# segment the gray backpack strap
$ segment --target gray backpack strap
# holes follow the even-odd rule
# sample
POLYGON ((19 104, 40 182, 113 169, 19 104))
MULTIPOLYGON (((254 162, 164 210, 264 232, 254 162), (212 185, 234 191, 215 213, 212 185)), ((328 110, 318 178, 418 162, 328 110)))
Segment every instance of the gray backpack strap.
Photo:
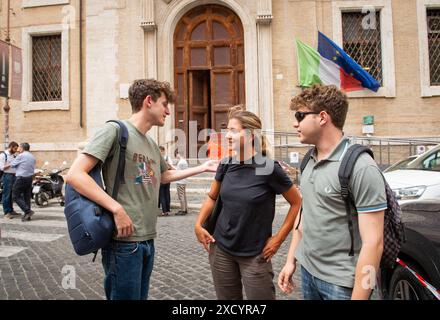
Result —
MULTIPOLYGON (((313 147, 309 149, 305 155, 300 165, 300 172, 302 175, 302 173, 307 165, 307 164, 309 161, 314 150, 314 147, 313 147)), ((295 226, 295 230, 299 230, 298 229, 301 221, 303 208, 301 205, 300 213, 299 213, 300 215, 298 223, 296 227, 295 226)))
POLYGON ((349 147, 346 153, 341 161, 340 167, 338 173, 339 180, 341 188, 341 196, 344 201, 346 210, 346 214, 347 222, 350 234, 351 241, 351 245, 349 253, 349 257, 354 255, 354 241, 353 222, 352 218, 351 209, 352 208, 356 209, 355 202, 352 194, 349 188, 349 182, 356 162, 360 155, 365 152, 369 154, 374 159, 373 151, 367 147, 357 144, 356 144, 349 147))

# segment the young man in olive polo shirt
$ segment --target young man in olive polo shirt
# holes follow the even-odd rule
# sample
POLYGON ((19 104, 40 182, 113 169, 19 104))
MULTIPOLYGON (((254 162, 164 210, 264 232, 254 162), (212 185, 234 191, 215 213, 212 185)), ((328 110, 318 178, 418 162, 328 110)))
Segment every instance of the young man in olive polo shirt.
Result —
POLYGON ((158 197, 160 184, 183 179, 196 174, 208 171, 216 172, 218 161, 209 161, 199 166, 183 170, 169 170, 159 150, 159 146, 146 134, 153 126, 164 126, 165 120, 170 113, 167 103, 172 103, 174 95, 168 83, 150 79, 134 81, 129 90, 129 96, 133 114, 129 119, 123 121, 127 128, 129 135, 126 153, 125 182, 120 185, 117 202, 111 195, 118 163, 119 146, 117 137, 119 128, 116 124, 108 123, 97 133, 74 162, 69 170, 66 181, 80 193, 110 211, 114 217, 117 234, 108 247, 102 250, 102 262, 105 273, 104 284, 107 300, 144 300, 148 297, 149 283, 153 267, 155 252, 154 242, 158 212, 158 197), (101 189, 88 174, 100 160, 103 164, 103 176, 108 193, 101 189))
POLYGON ((298 230, 294 230, 293 236, 286 263, 279 276, 278 284, 285 293, 290 292, 293 286, 292 276, 296 268, 296 260, 301 264, 302 291, 305 300, 321 300, 369 299, 376 275, 379 271, 379 266, 383 248, 384 211, 387 207, 385 187, 382 175, 374 160, 367 154, 363 153, 356 162, 350 182, 350 186, 358 213, 353 220, 354 232, 354 256, 348 256, 351 243, 344 202, 342 198, 338 174, 341 159, 350 145, 349 141, 342 132, 348 109, 347 96, 334 86, 315 86, 305 90, 291 100, 291 108, 295 113, 294 127, 298 132, 301 143, 315 145, 314 151, 302 174, 300 187, 303 198, 303 211, 298 230))

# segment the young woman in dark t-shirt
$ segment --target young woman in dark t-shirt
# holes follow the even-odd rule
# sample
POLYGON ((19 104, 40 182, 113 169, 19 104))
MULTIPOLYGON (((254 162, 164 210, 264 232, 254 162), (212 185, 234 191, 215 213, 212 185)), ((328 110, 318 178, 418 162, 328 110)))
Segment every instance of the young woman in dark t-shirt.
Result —
POLYGON ((267 157, 266 140, 261 134, 261 120, 253 113, 243 110, 243 106, 236 106, 230 110, 226 139, 235 156, 220 164, 209 194, 200 211, 195 227, 196 236, 208 252, 216 293, 218 299, 233 300, 243 299, 243 286, 247 297, 251 300, 275 299, 275 290, 271 260, 293 227, 294 221, 301 205, 301 198, 297 189, 277 162, 267 157), (275 200, 277 194, 282 194, 291 206, 282 226, 276 234, 272 236, 272 226, 275 213, 275 200), (213 236, 202 226, 211 213, 219 193, 222 201, 222 207, 213 236))

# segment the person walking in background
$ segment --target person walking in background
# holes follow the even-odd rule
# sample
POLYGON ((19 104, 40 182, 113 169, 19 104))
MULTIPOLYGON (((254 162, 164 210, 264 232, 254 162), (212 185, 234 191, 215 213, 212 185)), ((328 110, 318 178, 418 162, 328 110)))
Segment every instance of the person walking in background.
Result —
POLYGON ((258 133, 262 128, 261 121, 255 114, 244 110, 242 106, 236 106, 230 110, 226 136, 230 149, 235 152, 235 156, 222 160, 209 193, 201 209, 194 229, 198 240, 209 253, 209 259, 217 298, 223 300, 243 300, 243 288, 249 300, 275 300, 274 276, 271 260, 292 229, 301 204, 300 194, 279 164, 268 157, 266 138, 258 133), (282 194, 291 206, 279 231, 272 236, 272 230, 275 213, 276 194, 282 194), (222 207, 212 236, 202 225, 211 214, 218 196, 220 196, 222 207))
MULTIPOLYGON (((181 209, 175 214, 178 215, 186 215, 188 212, 188 207, 187 203, 186 190, 187 181, 188 180, 185 179, 177 181, 177 192, 180 203, 181 209)), ((187 160, 183 157, 183 155, 179 153, 178 149, 177 148, 175 151, 175 157, 178 161, 176 166, 178 171, 179 170, 184 170, 188 168, 188 164, 187 160)))
POLYGON ((12 190, 16 179, 16 169, 11 167, 10 164, 13 159, 15 159, 16 155, 19 145, 14 141, 9 144, 8 149, 4 152, 0 154, 0 168, 3 172, 2 181, 3 185, 2 202, 3 209, 5 218, 10 219, 14 218, 16 216, 22 216, 18 213, 13 210, 12 190))
MULTIPOLYGON (((159 196, 159 208, 160 206, 162 211, 161 214, 162 216, 166 216, 170 215, 171 211, 170 207, 171 205, 170 187, 170 183, 161 183, 160 185, 159 196)), ((161 146, 159 147, 161 155, 167 165, 168 170, 175 170, 176 168, 174 167, 170 158, 166 153, 165 147, 161 146)))
MULTIPOLYGON (((35 212, 31 210, 32 182, 35 169, 36 160, 30 151, 30 145, 27 143, 21 143, 18 149, 19 155, 11 161, 10 167, 16 170, 16 180, 13 187, 12 196, 13 200, 21 209, 24 213, 22 220, 23 222, 30 221, 32 216, 35 212)), ((10 166, 5 166, 6 170, 10 166)))

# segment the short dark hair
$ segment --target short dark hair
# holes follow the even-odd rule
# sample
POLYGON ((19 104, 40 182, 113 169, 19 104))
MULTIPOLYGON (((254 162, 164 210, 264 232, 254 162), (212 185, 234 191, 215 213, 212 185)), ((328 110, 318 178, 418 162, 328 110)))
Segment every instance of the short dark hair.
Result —
POLYGON ((346 117, 348 110, 348 100, 346 94, 341 91, 334 85, 315 85, 312 87, 304 90, 299 94, 291 99, 290 108, 296 111, 303 107, 309 109, 314 112, 326 111, 330 116, 333 124, 338 128, 342 130, 345 123, 346 117))
POLYGON ((161 151, 165 151, 165 148, 163 146, 159 146, 159 148, 161 151))
POLYGON ((154 102, 156 102, 163 92, 169 103, 173 103, 175 99, 173 90, 171 88, 169 82, 164 82, 158 81, 154 79, 141 79, 139 80, 135 80, 129 89, 129 100, 131 104, 133 113, 137 113, 141 110, 143 102, 147 96, 151 96, 154 102))
POLYGON ((20 145, 24 151, 28 151, 30 150, 30 146, 29 143, 24 142, 26 143, 21 143, 20 145))
POLYGON ((9 149, 16 147, 18 147, 19 146, 17 142, 13 141, 11 141, 8 146, 9 149))

